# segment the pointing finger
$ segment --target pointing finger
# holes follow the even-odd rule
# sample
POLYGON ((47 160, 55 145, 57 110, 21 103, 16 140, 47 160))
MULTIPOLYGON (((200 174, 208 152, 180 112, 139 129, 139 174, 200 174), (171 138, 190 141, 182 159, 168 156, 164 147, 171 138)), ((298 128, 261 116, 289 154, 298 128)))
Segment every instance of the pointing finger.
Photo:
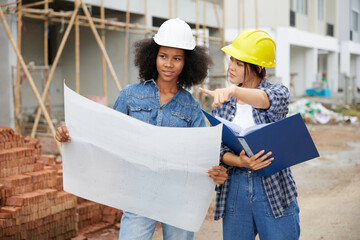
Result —
POLYGON ((211 97, 214 97, 214 95, 213 91, 201 88, 199 88, 200 92, 201 92, 211 97))

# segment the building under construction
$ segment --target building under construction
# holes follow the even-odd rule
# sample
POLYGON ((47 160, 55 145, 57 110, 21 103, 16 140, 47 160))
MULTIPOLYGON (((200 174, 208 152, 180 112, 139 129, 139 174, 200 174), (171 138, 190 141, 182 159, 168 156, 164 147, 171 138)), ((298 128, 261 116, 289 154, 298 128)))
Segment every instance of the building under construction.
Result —
MULTIPOLYGON (((61 161, 57 162, 55 157, 41 154, 59 154, 60 145, 53 140, 55 129, 63 120, 63 83, 82 95, 111 107, 121 89, 128 84, 138 82, 132 49, 133 43, 140 39, 152 37, 162 23, 167 19, 178 17, 186 21, 192 28, 198 44, 207 46, 214 63, 204 87, 212 89, 226 86, 227 58, 220 49, 234 39, 239 32, 247 28, 258 28, 266 30, 277 44, 276 67, 267 71, 270 81, 284 83, 290 90, 292 98, 315 94, 319 97, 341 99, 349 103, 356 103, 360 84, 360 38, 359 25, 360 0, 329 0, 325 1, 289 0, 134 0, 38 0, 0 0, 0 126, 6 126, 0 129, 0 227, 0 237, 12 239, 46 239, 57 238, 68 239, 74 237, 90 225, 97 224, 101 227, 119 222, 121 211, 66 194, 62 190, 61 161), (57 208, 48 211, 51 204, 57 208), (26 138, 19 135, 32 135, 26 138), (33 212, 35 205, 38 211, 33 212), (11 159, 12 165, 7 164, 11 159)), ((204 108, 208 107, 205 97, 194 88, 192 92, 204 108)))
POLYGON ((213 58, 215 66, 210 74, 214 87, 221 87, 224 76, 223 55, 219 49, 224 43, 222 2, 216 2, 182 1, 180 5, 178 1, 139 1, 64 1, 22 1, 2 4, 2 20, 4 28, 2 32, 2 40, 6 56, 18 61, 5 61, 4 72, 4 89, 11 90, 6 93, 8 101, 1 101, 7 105, 8 112, 3 112, 8 118, 2 119, 4 125, 13 126, 19 131, 21 123, 26 120, 25 116, 35 113, 35 126, 32 131, 32 137, 36 133, 41 111, 50 126, 51 124, 47 115, 61 118, 63 108, 63 81, 73 89, 83 95, 95 98, 106 105, 112 105, 123 86, 138 81, 137 72, 133 67, 132 44, 137 40, 152 36, 157 29, 165 19, 179 16, 190 24, 194 31, 198 44, 207 46, 213 58), (48 112, 44 112, 42 104, 46 107, 48 112))
MULTIPOLYGON (((35 122, 35 126, 30 126, 32 135, 36 132, 43 107, 47 108, 43 119, 49 123, 50 116, 60 120, 63 116, 63 80, 70 87, 81 94, 90 97, 111 107, 122 87, 138 81, 137 72, 133 65, 132 44, 137 40, 152 36, 163 21, 169 18, 179 17, 186 21, 192 28, 198 44, 207 46, 214 63, 206 83, 209 88, 223 87, 226 83, 226 72, 227 60, 220 48, 233 40, 240 31, 247 28, 258 28, 266 30, 277 43, 276 68, 268 70, 268 77, 275 82, 281 82, 290 88, 292 98, 314 93, 324 97, 338 96, 339 91, 345 94, 348 102, 355 102, 359 85, 360 58, 359 19, 358 15, 359 1, 303 1, 229 0, 225 1, 213 0, 170 0, 154 1, 150 0, 122 1, 103 0, 89 1, 65 1, 59 0, 37 1, 24 0, 16 2, 8 1, 1 1, 2 16, 1 33, 1 82, 1 110, 0 125, 14 127, 19 133, 21 123, 28 121, 28 115, 34 115, 30 120, 35 122)), ((193 95, 205 105, 203 96, 193 89, 193 95)))

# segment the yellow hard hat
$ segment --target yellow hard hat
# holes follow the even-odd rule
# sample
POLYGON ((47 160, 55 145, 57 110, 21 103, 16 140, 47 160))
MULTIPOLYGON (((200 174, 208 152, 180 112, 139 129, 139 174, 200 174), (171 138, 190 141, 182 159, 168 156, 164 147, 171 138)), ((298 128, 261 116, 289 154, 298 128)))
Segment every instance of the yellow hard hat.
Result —
POLYGON ((221 50, 238 60, 249 63, 257 65, 263 67, 273 68, 275 65, 275 58, 276 44, 269 36, 266 32, 261 30, 247 29, 240 33, 231 44, 222 48, 221 50))

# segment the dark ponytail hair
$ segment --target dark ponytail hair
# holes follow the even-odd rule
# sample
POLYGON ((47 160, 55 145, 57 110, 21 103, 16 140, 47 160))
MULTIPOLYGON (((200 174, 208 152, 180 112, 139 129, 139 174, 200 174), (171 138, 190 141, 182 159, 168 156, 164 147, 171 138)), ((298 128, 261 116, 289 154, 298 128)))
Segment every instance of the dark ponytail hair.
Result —
POLYGON ((259 66, 257 65, 245 62, 243 62, 244 64, 244 70, 245 68, 244 75, 244 83, 246 80, 246 76, 248 69, 248 65, 251 73, 252 72, 256 74, 256 76, 260 78, 260 79, 264 79, 266 75, 266 71, 265 67, 262 67, 260 72, 259 70, 259 66))

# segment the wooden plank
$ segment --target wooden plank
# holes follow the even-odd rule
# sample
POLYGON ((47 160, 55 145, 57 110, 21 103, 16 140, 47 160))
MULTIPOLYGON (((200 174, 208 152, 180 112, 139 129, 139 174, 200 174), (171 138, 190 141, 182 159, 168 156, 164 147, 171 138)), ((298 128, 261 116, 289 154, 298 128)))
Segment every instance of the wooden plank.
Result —
POLYGON ((123 77, 122 86, 125 86, 126 84, 127 65, 128 60, 128 56, 129 40, 129 27, 130 21, 129 0, 127 0, 126 20, 126 24, 125 39, 125 49, 123 61, 123 77))
MULTIPOLYGON (((21 66, 19 59, 17 59, 17 64, 16 69, 17 73, 16 76, 15 95, 15 122, 15 130, 18 134, 20 131, 20 82, 20 77, 21 73, 20 64, 21 66)), ((21 39, 22 13, 21 9, 22 3, 22 1, 18 1, 18 6, 19 10, 17 14, 17 46, 21 54, 21 39)))
MULTIPOLYGON (((104 95, 106 99, 106 102, 108 102, 107 86, 106 69, 106 62, 104 54, 102 54, 102 65, 103 83, 103 87, 104 95)), ((101 0, 101 10, 100 8, 101 19, 104 20, 105 18, 104 0, 101 0)), ((106 29, 104 27, 103 29, 101 29, 101 36, 102 42, 105 48, 106 45, 105 30, 106 29)), ((100 26, 105 27, 105 23, 103 21, 100 26)))
MULTIPOLYGON (((80 36, 79 21, 79 17, 77 14, 75 21, 75 91, 78 93, 80 93, 80 36)), ((77 0, 74 1, 75 8, 79 9, 79 5, 77 0)))

